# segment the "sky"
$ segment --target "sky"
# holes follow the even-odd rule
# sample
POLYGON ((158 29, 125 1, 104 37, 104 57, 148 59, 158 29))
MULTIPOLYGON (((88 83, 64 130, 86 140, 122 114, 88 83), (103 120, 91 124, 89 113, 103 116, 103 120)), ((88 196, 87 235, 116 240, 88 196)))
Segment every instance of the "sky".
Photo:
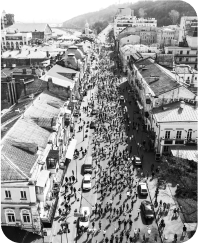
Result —
MULTIPOLYGON (((76 16, 86 13, 100 10, 100 9, 108 7, 109 5, 121 3, 134 3, 138 1, 136 0, 78 0, 11 0, 5 1, 5 0, 1 2, 0 7, 1 13, 4 9, 6 13, 13 13, 15 16, 15 21, 24 22, 34 22, 57 23, 61 23, 76 16)), ((185 0, 195 8, 196 0, 185 0)), ((198 8, 195 9, 198 10, 198 8)))

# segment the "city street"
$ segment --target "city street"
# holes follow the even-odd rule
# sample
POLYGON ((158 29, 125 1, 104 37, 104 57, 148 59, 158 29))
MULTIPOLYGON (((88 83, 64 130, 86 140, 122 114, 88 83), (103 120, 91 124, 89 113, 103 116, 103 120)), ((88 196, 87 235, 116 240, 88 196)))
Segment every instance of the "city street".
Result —
MULTIPOLYGON (((97 171, 96 178, 95 177, 95 172, 92 176, 92 187, 91 191, 87 193, 83 193, 82 204, 80 204, 84 207, 89 207, 94 206, 95 203, 100 204, 104 209, 108 201, 109 204, 113 195, 115 196, 113 201, 112 208, 119 209, 124 203, 129 205, 129 210, 122 214, 111 218, 112 220, 110 225, 109 219, 110 215, 108 210, 106 214, 102 214, 100 218, 98 214, 92 214, 89 229, 93 230, 92 222, 96 225, 94 226, 95 232, 92 236, 92 234, 84 233, 78 240, 79 243, 86 242, 101 242, 103 239, 103 230, 105 229, 107 232, 105 237, 108 237, 110 241, 111 234, 120 236, 120 235, 124 228, 124 224, 123 223, 125 219, 128 220, 130 213, 132 216, 132 228, 129 229, 129 223, 127 223, 126 230, 129 230, 130 236, 134 237, 134 229, 140 229, 141 239, 144 233, 145 233, 150 242, 154 240, 155 234, 157 234, 157 240, 160 241, 157 226, 155 220, 146 222, 142 213, 138 218, 138 210, 140 206, 142 200, 150 200, 149 195, 146 197, 139 196, 138 194, 137 201, 134 193, 137 189, 135 182, 140 180, 141 174, 142 169, 138 169, 134 167, 134 172, 133 176, 134 182, 132 194, 132 198, 127 200, 127 192, 128 188, 126 186, 121 192, 122 198, 119 202, 119 195, 114 187, 111 192, 107 192, 106 196, 103 201, 101 197, 101 192, 96 190, 96 186, 95 182, 100 179, 99 169, 96 165, 96 159, 98 160, 102 170, 109 171, 108 162, 111 161, 109 155, 104 158, 100 157, 94 157, 93 164, 94 169, 97 171), (119 217, 122 222, 121 229, 118 229, 118 221, 119 217), (131 212, 131 201, 133 198, 134 204, 133 208, 131 212), (152 233, 150 237, 148 235, 148 227, 150 228, 152 233), (99 221, 101 221, 102 226, 99 232, 99 221)), ((131 156, 140 154, 137 147, 137 140, 140 140, 143 132, 135 132, 131 127, 129 132, 124 131, 124 138, 133 135, 133 138, 129 144, 121 141, 121 138, 118 139, 120 142, 118 147, 117 152, 122 151, 126 148, 132 147, 132 151, 131 156)), ((90 138, 90 143, 91 147, 89 149, 88 156, 94 155, 93 145, 92 141, 95 136, 92 131, 90 138)), ((133 116, 135 109, 137 112, 137 108, 133 102, 128 110, 130 112, 129 116, 133 116)), ((102 147, 108 149, 110 145, 102 140, 98 149, 102 147)), ((112 139, 111 147, 114 146, 117 141, 117 136, 112 139)), ((126 100, 130 99, 129 95, 125 89, 124 95, 126 100)), ((126 82, 120 85, 121 89, 126 87, 126 82)), ((123 242, 126 242, 126 237, 124 234, 123 242)), ((103 123, 107 127, 110 123, 103 123)), ((137 117, 130 119, 136 121, 137 117)), ((118 104, 114 103, 113 105, 117 106, 118 104)), ((113 176, 113 172, 111 172, 111 176, 113 176)), ((110 169, 113 169, 112 164, 110 169)), ((125 122, 125 129, 127 125, 125 122)), ((105 105, 109 103, 106 102, 105 105)))

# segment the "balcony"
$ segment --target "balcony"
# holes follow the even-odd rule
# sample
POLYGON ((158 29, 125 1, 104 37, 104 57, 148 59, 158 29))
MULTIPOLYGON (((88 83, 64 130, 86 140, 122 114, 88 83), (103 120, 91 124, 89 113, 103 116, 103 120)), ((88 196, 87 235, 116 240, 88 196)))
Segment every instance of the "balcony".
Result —
POLYGON ((176 139, 175 142, 175 144, 181 144, 179 145, 184 144, 184 140, 180 139, 176 139))
POLYGON ((169 139, 165 138, 164 140, 164 144, 170 145, 173 144, 173 140, 171 139, 169 139))
POLYGON ((186 140, 185 145, 190 145, 188 146, 197 145, 197 140, 193 139, 188 139, 190 140, 186 140))

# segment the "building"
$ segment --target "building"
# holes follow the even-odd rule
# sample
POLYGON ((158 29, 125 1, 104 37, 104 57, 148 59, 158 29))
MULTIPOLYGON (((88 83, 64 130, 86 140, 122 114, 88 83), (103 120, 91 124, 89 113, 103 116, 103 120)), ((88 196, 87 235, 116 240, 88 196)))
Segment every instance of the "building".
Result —
POLYGON ((32 35, 32 39, 34 40, 38 39, 41 40, 46 41, 50 38, 52 37, 52 30, 48 24, 44 23, 16 23, 10 26, 9 27, 9 31, 11 30, 16 31, 20 33, 31 33, 32 35))
POLYGON ((194 87, 198 87, 198 81, 197 83, 198 76, 198 72, 190 67, 189 65, 175 65, 173 69, 172 73, 174 73, 179 81, 185 83, 190 86, 194 87))
POLYGON ((7 27, 13 25, 15 22, 14 18, 14 14, 6 14, 5 10, 3 10, 1 17, 1 30, 2 30, 7 27))
MULTIPOLYGON (((197 104, 193 105, 187 102, 181 101, 177 101, 172 103, 161 106, 152 110, 151 114, 152 118, 152 122, 151 126, 154 132, 155 136, 155 146, 156 152, 161 153, 159 154, 166 153, 170 153, 172 150, 174 156, 177 156, 177 151, 179 151, 179 155, 183 155, 183 158, 185 158, 183 154, 188 150, 188 148, 192 150, 192 146, 194 145, 194 152, 196 152, 196 148, 198 136, 197 129, 198 113, 197 104)), ((192 159, 192 153, 190 159, 188 155, 187 158, 190 160, 194 160, 194 156, 192 159)), ((195 161, 198 161, 197 156, 195 161)))
POLYGON ((140 44, 140 36, 136 35, 130 35, 125 37, 124 37, 120 39, 119 46, 119 50, 122 46, 126 45, 131 44, 133 45, 136 44, 140 44))
POLYGON ((114 35, 116 40, 117 38, 117 37, 121 31, 127 27, 156 27, 157 25, 157 20, 154 18, 147 18, 149 19, 141 18, 136 18, 136 16, 134 16, 134 11, 129 8, 120 8, 119 7, 118 12, 114 18, 114 35))
POLYGON ((65 99, 58 98, 55 92, 45 91, 36 98, 33 101, 3 138, 1 150, 1 226, 13 226, 42 235, 42 226, 51 225, 53 220, 58 200, 56 193, 55 186, 56 181, 62 182, 64 175, 64 164, 62 168, 62 158, 68 147, 68 143, 70 136, 70 127, 65 124, 66 119, 70 114, 65 106, 65 99))
POLYGON ((11 29, 5 29, 1 31, 1 46, 2 50, 6 50, 15 49, 19 50, 22 46, 26 45, 30 45, 31 43, 32 37, 32 33, 20 33, 11 29))
POLYGON ((164 48, 165 52, 165 54, 173 54, 174 56, 175 64, 185 64, 190 66, 194 69, 197 70, 197 47, 196 49, 186 46, 188 47, 178 46, 168 46, 164 48))
POLYGON ((188 31, 191 29, 191 25, 192 27, 196 25, 197 27, 197 23, 198 17, 196 16, 182 16, 180 22, 179 38, 179 42, 183 42, 184 38, 185 40, 186 35, 188 35, 188 31))
POLYGON ((134 63, 130 61, 128 63, 128 81, 130 85, 133 89, 135 98, 138 106, 141 112, 145 125, 148 130, 151 130, 152 126, 152 118, 150 113, 153 108, 165 105, 171 103, 176 100, 184 100, 188 99, 194 104, 196 95, 188 89, 186 85, 178 82, 174 74, 173 74, 168 70, 157 64, 153 60, 148 58, 138 60, 134 63))
POLYGON ((163 28, 158 28, 157 33, 157 42, 159 46, 160 47, 169 46, 173 46, 177 44, 178 44, 178 40, 175 39, 176 32, 177 31, 171 28, 165 27, 161 27, 163 28))

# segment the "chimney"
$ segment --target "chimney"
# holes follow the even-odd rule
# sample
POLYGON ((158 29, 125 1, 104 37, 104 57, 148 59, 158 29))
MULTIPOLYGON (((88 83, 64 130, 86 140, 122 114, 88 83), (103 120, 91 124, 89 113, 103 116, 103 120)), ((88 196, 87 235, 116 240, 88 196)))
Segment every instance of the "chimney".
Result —
POLYGON ((185 103, 186 102, 182 101, 180 103, 180 109, 183 109, 185 107, 185 103))
POLYGON ((23 68, 23 74, 27 74, 26 70, 27 69, 23 68))

